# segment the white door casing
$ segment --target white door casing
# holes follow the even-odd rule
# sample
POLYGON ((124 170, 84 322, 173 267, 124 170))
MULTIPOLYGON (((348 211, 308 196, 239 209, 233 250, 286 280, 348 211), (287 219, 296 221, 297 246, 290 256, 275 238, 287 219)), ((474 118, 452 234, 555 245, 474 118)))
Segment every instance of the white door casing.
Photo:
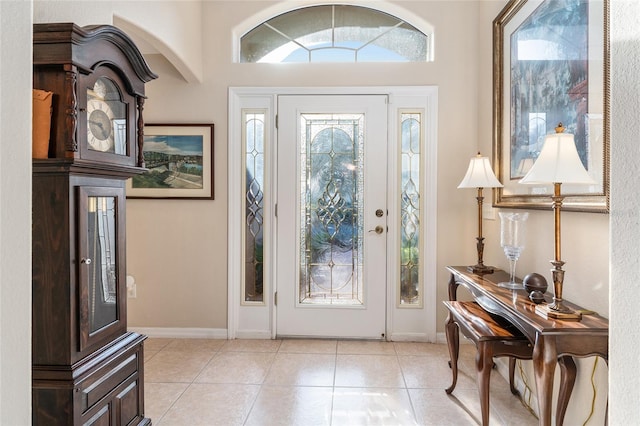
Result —
POLYGON ((320 88, 262 87, 233 87, 229 89, 228 200, 228 338, 276 338, 276 311, 273 298, 276 288, 276 273, 273 265, 276 261, 275 202, 278 194, 273 174, 276 169, 277 145, 276 120, 278 95, 386 95, 389 100, 387 107, 388 129, 388 185, 387 204, 389 208, 387 223, 392 226, 400 220, 396 206, 400 197, 399 184, 400 156, 398 152, 398 142, 401 131, 399 121, 401 112, 416 111, 424 116, 424 128, 421 142, 424 155, 424 169, 421 179, 422 230, 421 255, 424 259, 421 267, 422 303, 418 306, 410 307, 402 306, 398 303, 396 286, 400 272, 399 255, 400 238, 397 232, 387 234, 388 257, 387 262, 386 323, 387 340, 436 342, 436 278, 437 146, 437 87, 429 86, 385 87, 328 87, 320 88), (265 251, 271 252, 271 259, 265 267, 265 304, 248 306, 241 302, 243 273, 242 231, 244 226, 243 198, 244 194, 243 181, 242 110, 264 110, 268 118, 266 125, 266 188, 268 200, 265 209, 265 251))

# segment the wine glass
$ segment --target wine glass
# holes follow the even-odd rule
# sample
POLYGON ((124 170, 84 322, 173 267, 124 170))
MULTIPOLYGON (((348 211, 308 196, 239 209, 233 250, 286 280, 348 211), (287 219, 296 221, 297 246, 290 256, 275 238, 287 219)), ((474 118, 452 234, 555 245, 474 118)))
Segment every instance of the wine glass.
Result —
POLYGON ((509 282, 501 282, 497 286, 513 289, 520 289, 524 287, 521 282, 516 282, 515 275, 516 263, 525 247, 526 235, 526 229, 525 224, 529 213, 521 213, 499 212, 501 223, 501 245, 509 261, 510 271, 510 277, 509 282))

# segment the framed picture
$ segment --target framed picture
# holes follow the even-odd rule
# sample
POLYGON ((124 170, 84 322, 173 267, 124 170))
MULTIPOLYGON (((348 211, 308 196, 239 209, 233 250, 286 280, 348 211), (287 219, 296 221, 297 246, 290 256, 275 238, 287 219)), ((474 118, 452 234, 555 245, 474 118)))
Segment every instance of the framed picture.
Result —
POLYGON ((609 73, 608 0, 511 0, 493 22, 494 64, 494 98, 493 149, 496 174, 504 187, 495 189, 494 206, 499 207, 537 209, 551 209, 553 185, 522 185, 517 183, 528 171, 540 152, 546 135, 554 132, 554 128, 561 122, 574 137, 580 158, 597 185, 562 185, 563 210, 594 212, 609 212, 609 73))
POLYGON ((213 156, 214 124, 146 124, 144 128, 144 142, 143 149, 147 171, 128 180, 126 191, 128 198, 187 199, 214 199, 213 156))

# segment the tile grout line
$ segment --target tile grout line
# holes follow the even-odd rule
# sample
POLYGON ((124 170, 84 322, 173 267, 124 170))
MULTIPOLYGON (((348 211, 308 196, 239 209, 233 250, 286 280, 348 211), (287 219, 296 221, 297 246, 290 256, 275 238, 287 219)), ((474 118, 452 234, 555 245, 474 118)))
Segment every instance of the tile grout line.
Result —
POLYGON ((250 417, 253 410, 258 399, 262 393, 264 388, 266 378, 267 378, 280 351, 282 347, 282 340, 279 340, 279 344, 276 350, 272 352, 274 355, 271 361, 267 370, 261 380, 259 384, 259 388, 254 399, 251 404, 250 408, 247 411, 246 416, 243 421, 243 425, 246 425, 250 417))

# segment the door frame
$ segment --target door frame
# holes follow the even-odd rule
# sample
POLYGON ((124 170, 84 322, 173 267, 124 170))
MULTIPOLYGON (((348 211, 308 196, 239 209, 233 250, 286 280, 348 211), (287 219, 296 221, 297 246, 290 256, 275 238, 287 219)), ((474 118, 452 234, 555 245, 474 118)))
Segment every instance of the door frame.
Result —
MULTIPOLYGON (((276 335, 276 327, 274 302, 275 264, 276 247, 275 202, 277 195, 275 181, 268 176, 274 169, 277 156, 277 96, 282 95, 387 95, 389 99, 388 122, 389 140, 399 137, 398 117, 401 110, 418 109, 424 112, 424 141, 425 167, 423 180, 423 233, 429 238, 423 238, 424 261, 423 274, 423 303, 421 309, 411 308, 398 308, 396 304, 397 296, 393 283, 399 272, 394 256, 388 256, 387 311, 387 340, 436 342, 437 283, 436 256, 437 234, 437 128, 438 88, 434 86, 364 86, 360 87, 230 87, 228 94, 228 155, 227 159, 228 191, 228 206, 227 339, 244 338, 274 339, 276 335), (265 250, 271 254, 271 259, 265 259, 265 284, 264 305, 245 305, 241 303, 243 270, 242 243, 244 220, 243 203, 244 191, 243 185, 242 109, 265 110, 265 130, 266 144, 272 146, 267 151, 265 159, 266 178, 264 191, 272 196, 265 199, 264 212, 265 220, 264 233, 266 241, 265 250)), ((393 198, 397 184, 398 156, 394 149, 389 149, 389 198, 393 198)), ((398 247, 399 235, 388 235, 388 247, 398 247)), ((400 220, 390 208, 388 220, 400 220)), ((388 143, 389 147, 395 147, 396 143, 388 143)))

